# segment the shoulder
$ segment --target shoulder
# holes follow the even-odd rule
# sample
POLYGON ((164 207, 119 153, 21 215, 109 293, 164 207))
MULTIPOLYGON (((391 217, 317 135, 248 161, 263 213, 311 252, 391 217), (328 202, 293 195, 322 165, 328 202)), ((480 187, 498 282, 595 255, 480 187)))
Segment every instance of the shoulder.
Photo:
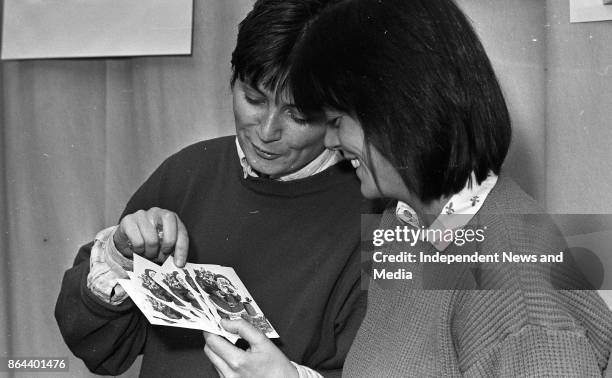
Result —
POLYGON ((502 173, 498 178, 496 185, 491 191, 488 196, 485 203, 488 206, 483 206, 480 212, 523 214, 544 213, 543 207, 532 197, 528 194, 510 177, 502 173))
POLYGON ((165 198, 175 198, 195 187, 202 187, 205 183, 209 183, 211 178, 227 177, 235 165, 239 165, 236 149, 234 142, 236 136, 227 136, 195 143, 184 148, 167 158, 149 179, 147 187, 165 198))
POLYGON ((497 183, 486 199, 476 218, 480 224, 487 227, 485 245, 490 248, 509 251, 514 249, 518 252, 525 250, 535 253, 544 253, 557 248, 563 249, 565 243, 561 232, 552 218, 538 202, 524 191, 508 176, 500 175, 497 183))
POLYGON ((567 250, 567 244, 564 236, 552 217, 531 197, 509 178, 501 176, 499 180, 475 218, 476 227, 484 230, 484 239, 479 245, 481 252, 490 255, 497 255, 497 262, 480 266, 472 274, 477 274, 479 287, 487 289, 494 288, 503 288, 512 290, 522 295, 529 291, 550 288, 584 288, 588 286, 567 250))
POLYGON ((194 174, 200 173, 216 172, 220 169, 227 170, 228 164, 235 163, 238 159, 234 140, 236 136, 225 136, 223 137, 197 142, 184 148, 167 158, 158 169, 166 179, 181 179, 185 174, 192 178, 194 174))

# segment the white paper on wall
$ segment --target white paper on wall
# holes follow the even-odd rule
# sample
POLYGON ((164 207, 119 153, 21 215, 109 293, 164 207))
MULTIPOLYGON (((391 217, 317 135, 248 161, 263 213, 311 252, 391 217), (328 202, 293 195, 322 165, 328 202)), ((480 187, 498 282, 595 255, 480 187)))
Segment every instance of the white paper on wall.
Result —
POLYGON ((193 0, 4 0, 1 59, 26 59, 125 56, 162 55, 184 55, 191 54, 193 13, 193 0))
POLYGON ((573 23, 612 20, 612 5, 605 5, 603 0, 570 0, 570 22, 573 23))

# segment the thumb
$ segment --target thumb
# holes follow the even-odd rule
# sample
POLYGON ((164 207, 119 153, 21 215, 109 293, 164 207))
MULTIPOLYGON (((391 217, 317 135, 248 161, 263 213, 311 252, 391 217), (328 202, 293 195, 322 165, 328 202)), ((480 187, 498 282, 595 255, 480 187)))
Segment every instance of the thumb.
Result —
POLYGON ((227 331, 238 335, 249 343, 253 347, 258 344, 268 341, 267 337, 260 331, 244 319, 230 320, 222 319, 221 322, 222 327, 227 331))

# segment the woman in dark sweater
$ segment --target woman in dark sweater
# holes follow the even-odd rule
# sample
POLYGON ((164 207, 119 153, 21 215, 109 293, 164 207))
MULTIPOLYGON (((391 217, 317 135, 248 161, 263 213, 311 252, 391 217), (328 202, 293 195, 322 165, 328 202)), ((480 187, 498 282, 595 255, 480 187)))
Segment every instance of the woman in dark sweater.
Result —
POLYGON ((138 253, 151 260, 162 261, 172 254, 177 267, 187 262, 216 264, 233 267, 281 337, 275 342, 287 357, 284 366, 297 374, 289 359, 329 374, 338 373, 365 311, 365 300, 360 289, 360 213, 370 205, 360 194, 358 181, 349 165, 335 152, 326 149, 323 142, 325 125, 314 119, 307 119, 293 106, 290 93, 279 89, 289 68, 291 48, 312 19, 327 3, 319 0, 260 0, 240 25, 236 48, 232 56, 233 75, 231 81, 237 135, 197 143, 168 158, 134 194, 123 212, 119 225, 99 232, 94 241, 80 249, 73 266, 65 274, 56 307, 56 319, 67 345, 95 373, 117 375, 128 369, 139 354, 143 354, 141 376, 216 376, 217 372, 203 352, 204 340, 201 332, 179 328, 151 326, 116 282, 132 268, 131 253, 138 253))

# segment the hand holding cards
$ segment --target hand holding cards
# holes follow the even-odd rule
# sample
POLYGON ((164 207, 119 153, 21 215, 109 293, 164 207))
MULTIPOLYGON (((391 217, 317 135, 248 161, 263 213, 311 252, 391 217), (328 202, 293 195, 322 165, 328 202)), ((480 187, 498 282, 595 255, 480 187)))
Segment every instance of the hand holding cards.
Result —
POLYGON ((253 325, 269 338, 279 337, 232 268, 216 265, 187 263, 184 268, 179 268, 174 265, 172 258, 167 259, 162 267, 134 253, 134 271, 128 273, 130 280, 118 281, 151 324, 203 330, 223 336, 233 343, 239 337, 224 330, 220 325, 220 319, 244 319, 253 325))

